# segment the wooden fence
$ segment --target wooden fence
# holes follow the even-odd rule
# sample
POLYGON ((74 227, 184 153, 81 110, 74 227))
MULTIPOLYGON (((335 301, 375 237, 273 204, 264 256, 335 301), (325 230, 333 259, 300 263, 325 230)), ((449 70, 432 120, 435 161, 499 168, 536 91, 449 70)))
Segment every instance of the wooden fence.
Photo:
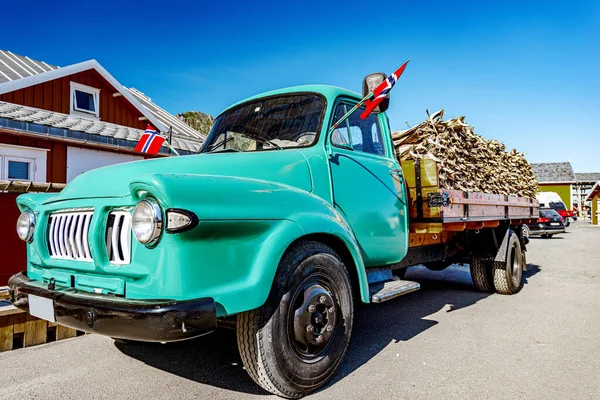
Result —
POLYGON ((0 287, 0 352, 26 347, 32 346, 82 335, 85 333, 37 318, 13 306, 8 300, 8 291, 6 287, 0 287))

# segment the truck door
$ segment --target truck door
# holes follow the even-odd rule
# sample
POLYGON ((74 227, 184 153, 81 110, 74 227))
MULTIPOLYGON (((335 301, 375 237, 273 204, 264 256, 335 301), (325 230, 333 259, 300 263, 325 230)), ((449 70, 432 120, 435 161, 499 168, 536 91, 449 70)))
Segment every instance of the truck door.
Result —
MULTIPOLYGON (((367 266, 378 266, 398 262, 406 255, 408 244, 408 222, 405 191, 400 167, 393 153, 389 128, 386 117, 372 114, 365 120, 360 119, 358 109, 327 138, 330 142, 330 162, 333 190, 333 199, 335 207, 343 213, 353 228, 362 250, 364 261, 367 266)), ((354 105, 350 102, 343 101, 336 105, 333 123, 337 121, 354 105)))

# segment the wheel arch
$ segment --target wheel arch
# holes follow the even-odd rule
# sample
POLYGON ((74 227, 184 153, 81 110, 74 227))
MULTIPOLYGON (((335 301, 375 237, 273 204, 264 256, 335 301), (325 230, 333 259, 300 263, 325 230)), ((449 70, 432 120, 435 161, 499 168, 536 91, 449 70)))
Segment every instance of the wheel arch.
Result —
POLYGON ((320 232, 316 232, 301 236, 291 243, 286 250, 286 252, 296 244, 303 241, 312 241, 319 242, 331 248, 342 260, 348 272, 353 290, 353 296, 360 299, 367 304, 370 300, 368 293, 368 283, 366 279, 366 272, 362 263, 362 258, 357 262, 355 254, 350 250, 348 245, 339 237, 332 234, 320 232))

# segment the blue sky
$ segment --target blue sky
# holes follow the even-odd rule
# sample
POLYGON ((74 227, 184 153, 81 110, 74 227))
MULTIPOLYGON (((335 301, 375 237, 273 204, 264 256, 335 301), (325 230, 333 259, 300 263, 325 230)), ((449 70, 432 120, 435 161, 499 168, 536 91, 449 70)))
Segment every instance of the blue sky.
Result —
POLYGON ((2 6, 2 31, 0 48, 60 66, 95 58, 124 85, 138 88, 171 113, 197 109, 215 115, 236 100, 274 88, 309 83, 325 83, 360 91, 363 75, 377 71, 391 72, 408 58, 412 60, 393 92, 389 113, 392 129, 403 129, 426 118, 425 110, 445 109, 447 117, 465 115, 477 133, 494 138, 527 153, 531 162, 570 160, 576 172, 600 171, 600 1, 528 1, 418 2, 332 2, 305 0, 301 2, 206 2, 196 1, 143 2, 111 1, 77 1, 11 2, 2 6))

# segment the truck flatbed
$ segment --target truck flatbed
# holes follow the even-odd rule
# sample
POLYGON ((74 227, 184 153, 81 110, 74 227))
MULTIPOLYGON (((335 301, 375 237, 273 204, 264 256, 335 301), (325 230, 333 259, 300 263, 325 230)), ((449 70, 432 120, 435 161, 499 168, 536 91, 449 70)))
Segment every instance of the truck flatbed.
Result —
POLYGON ((535 199, 477 192, 469 192, 458 190, 451 190, 440 188, 436 161, 426 158, 414 161, 402 161, 401 163, 407 188, 409 217, 410 221, 410 247, 446 242, 452 232, 498 227, 501 221, 510 221, 510 225, 518 225, 530 222, 538 218, 539 205, 535 199))

